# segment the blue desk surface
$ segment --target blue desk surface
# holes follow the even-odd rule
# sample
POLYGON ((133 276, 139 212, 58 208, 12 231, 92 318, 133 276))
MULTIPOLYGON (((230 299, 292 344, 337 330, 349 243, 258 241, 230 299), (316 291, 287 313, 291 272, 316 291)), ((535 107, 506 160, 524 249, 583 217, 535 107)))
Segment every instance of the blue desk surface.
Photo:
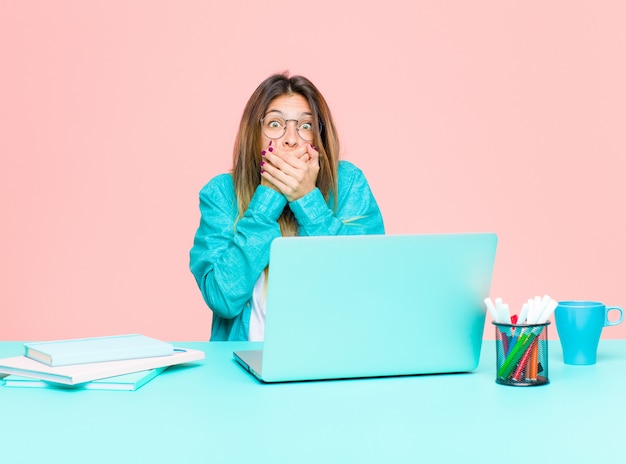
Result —
MULTIPOLYGON (((440 375, 264 385, 255 380, 232 360, 232 350, 258 346, 250 343, 182 343, 177 345, 205 350, 207 359, 191 366, 171 368, 137 391, 69 391, 0 387, 0 460, 9 463, 102 463, 242 463, 246 462, 337 463, 472 462, 525 463, 540 461, 578 463, 623 461, 626 426, 625 384, 626 376, 626 340, 601 340, 596 366, 564 366, 559 342, 549 342, 549 385, 540 387, 508 387, 495 384, 495 350, 493 341, 484 341, 479 369, 469 374, 440 375)), ((0 358, 21 354, 21 343, 0 343, 0 358)))

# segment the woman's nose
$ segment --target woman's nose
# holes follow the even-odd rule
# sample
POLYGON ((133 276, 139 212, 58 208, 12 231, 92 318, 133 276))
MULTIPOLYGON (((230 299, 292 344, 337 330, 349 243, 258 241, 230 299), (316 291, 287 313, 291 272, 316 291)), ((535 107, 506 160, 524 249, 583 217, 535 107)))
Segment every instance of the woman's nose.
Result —
POLYGON ((293 146, 297 145, 299 141, 299 137, 297 131, 297 123, 294 121, 289 121, 286 126, 286 131, 284 135, 283 143, 288 146, 293 146))

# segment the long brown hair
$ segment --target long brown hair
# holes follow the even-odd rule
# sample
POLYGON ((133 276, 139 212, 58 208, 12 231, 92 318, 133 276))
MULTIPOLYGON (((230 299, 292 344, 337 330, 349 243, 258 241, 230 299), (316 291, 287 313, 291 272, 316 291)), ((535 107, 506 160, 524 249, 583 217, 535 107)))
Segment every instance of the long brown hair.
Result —
MULTIPOLYGON (((318 149, 320 166, 316 184, 330 206, 335 207, 337 203, 337 175, 339 151, 339 141, 330 110, 323 96, 311 81, 302 76, 290 76, 286 73, 272 75, 262 82, 254 92, 246 104, 241 120, 233 151, 233 166, 232 173, 238 205, 239 219, 243 216, 260 181, 262 141, 260 121, 264 116, 272 100, 280 96, 298 94, 306 99, 311 109, 313 119, 321 124, 314 124, 315 130, 313 145, 318 149)), ((297 223, 288 205, 279 218, 282 235, 297 235, 297 223)))

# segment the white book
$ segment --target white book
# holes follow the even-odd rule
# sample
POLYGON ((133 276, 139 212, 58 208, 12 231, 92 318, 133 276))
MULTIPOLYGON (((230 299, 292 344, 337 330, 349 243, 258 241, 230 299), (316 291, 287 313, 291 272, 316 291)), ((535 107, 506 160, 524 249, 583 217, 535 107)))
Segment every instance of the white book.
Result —
POLYGON ((167 367, 158 368, 142 371, 96 380, 86 382, 74 385, 70 385, 33 378, 25 377, 13 374, 9 375, 4 378, 4 387, 32 388, 56 389, 75 390, 106 390, 129 391, 135 391, 164 371, 167 367))
POLYGON ((115 361, 80 364, 52 367, 24 356, 19 356, 8 358, 0 359, 0 373, 12 374, 70 385, 141 371, 191 362, 203 359, 205 355, 203 351, 189 349, 175 348, 173 355, 115 361))
POLYGON ((25 351, 23 355, 52 366, 57 366, 121 360, 128 359, 172 355, 174 348, 172 344, 139 334, 125 334, 112 336, 25 343, 24 345, 25 351))

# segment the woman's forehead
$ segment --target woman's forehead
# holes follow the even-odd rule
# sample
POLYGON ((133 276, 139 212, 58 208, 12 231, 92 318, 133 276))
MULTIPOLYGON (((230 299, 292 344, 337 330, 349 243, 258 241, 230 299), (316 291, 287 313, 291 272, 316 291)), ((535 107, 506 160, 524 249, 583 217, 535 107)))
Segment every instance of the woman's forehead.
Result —
POLYGON ((277 111, 287 116, 291 116, 311 113, 311 109, 306 98, 299 94, 285 94, 273 99, 268 106, 266 113, 277 111))

